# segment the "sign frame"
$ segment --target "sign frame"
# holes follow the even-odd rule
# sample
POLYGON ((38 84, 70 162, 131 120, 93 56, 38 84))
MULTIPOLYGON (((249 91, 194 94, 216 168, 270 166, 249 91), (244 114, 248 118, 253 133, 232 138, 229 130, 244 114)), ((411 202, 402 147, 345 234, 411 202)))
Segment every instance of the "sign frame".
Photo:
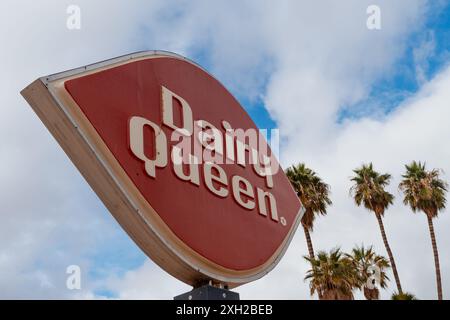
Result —
POLYGON ((201 69, 212 77, 209 73, 200 66, 186 58, 174 53, 163 51, 143 51, 122 56, 63 72, 39 78, 20 92, 45 125, 97 195, 126 232, 147 256, 173 276, 186 283, 195 286, 210 281, 225 284, 231 288, 259 279, 273 269, 283 256, 296 231, 304 212, 302 204, 286 237, 270 259, 258 267, 246 271, 231 270, 218 265, 202 256, 183 243, 166 225, 132 182, 87 118, 64 88, 65 81, 140 60, 167 57, 183 60, 201 69))

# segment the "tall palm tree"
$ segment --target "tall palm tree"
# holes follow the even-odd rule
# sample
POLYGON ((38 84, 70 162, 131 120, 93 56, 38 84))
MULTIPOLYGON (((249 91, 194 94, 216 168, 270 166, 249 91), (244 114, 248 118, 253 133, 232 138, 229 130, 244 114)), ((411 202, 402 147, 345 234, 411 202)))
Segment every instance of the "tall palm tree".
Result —
POLYGON ((447 183, 440 179, 440 171, 436 169, 427 172, 424 163, 414 161, 410 165, 406 165, 406 173, 402 175, 403 179, 399 185, 400 190, 404 192, 404 204, 410 206, 413 212, 421 211, 425 213, 427 217, 433 250, 434 257, 438 296, 439 301, 443 298, 441 279, 438 251, 433 223, 433 218, 437 217, 439 212, 445 208, 446 200, 445 196, 448 187, 447 183))
POLYGON ((363 244, 361 247, 355 247, 350 254, 346 254, 352 263, 360 278, 360 288, 363 292, 367 300, 379 300, 379 290, 374 282, 378 282, 378 285, 384 290, 387 286, 389 279, 385 271, 386 269, 390 268, 390 264, 386 258, 380 255, 377 255, 372 246, 366 249, 363 244), (368 284, 370 280, 371 285, 368 284))
POLYGON ((403 293, 399 277, 394 259, 385 231, 382 218, 386 209, 393 203, 394 196, 385 190, 385 188, 389 183, 391 176, 390 174, 380 174, 373 169, 372 163, 371 163, 354 170, 355 176, 350 179, 355 184, 351 187, 350 192, 353 196, 355 203, 359 206, 363 205, 367 209, 373 212, 377 219, 385 247, 389 257, 390 264, 392 268, 398 291, 401 295, 403 293))
POLYGON ((315 215, 326 215, 327 206, 333 204, 329 197, 330 191, 329 185, 323 182, 321 178, 317 176, 317 174, 303 163, 296 165, 294 165, 286 170, 286 174, 305 209, 305 212, 301 221, 304 231, 307 243, 308 250, 310 258, 314 258, 314 251, 310 234, 313 229, 313 224, 315 219, 315 215))
POLYGON ((311 269, 306 272, 305 280, 310 280, 310 295, 317 293, 320 300, 354 300, 353 290, 359 287, 360 281, 357 273, 350 260, 342 254, 339 248, 337 248, 330 251, 330 253, 320 251, 317 256, 312 258, 307 256, 303 257, 311 263, 311 269))

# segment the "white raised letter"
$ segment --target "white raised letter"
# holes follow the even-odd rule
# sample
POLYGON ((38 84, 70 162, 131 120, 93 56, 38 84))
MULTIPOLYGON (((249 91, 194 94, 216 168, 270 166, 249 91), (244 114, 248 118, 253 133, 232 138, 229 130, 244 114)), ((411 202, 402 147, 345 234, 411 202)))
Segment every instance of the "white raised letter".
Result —
POLYGON ((267 212, 266 199, 267 196, 270 206, 271 216, 272 220, 277 221, 278 221, 278 216, 277 209, 276 200, 272 193, 268 192, 266 192, 263 190, 259 188, 257 188, 257 193, 259 212, 262 215, 267 216, 267 212))
POLYGON ((189 181, 194 184, 198 186, 200 185, 199 170, 197 162, 194 158, 194 156, 190 154, 188 155, 189 159, 188 162, 183 161, 184 155, 182 154, 183 150, 175 145, 172 150, 172 159, 174 171, 177 177, 184 181, 189 181), (183 167, 184 162, 189 166, 189 173, 185 174, 183 167))
POLYGON ((220 197, 226 197, 228 194, 228 189, 221 186, 221 187, 217 188, 214 186, 213 181, 217 182, 224 186, 227 186, 227 177, 225 171, 219 166, 215 164, 208 162, 207 161, 204 165, 204 175, 205 183, 209 190, 215 194, 220 197), (212 171, 212 167, 216 169, 219 175, 213 175, 212 171))
POLYGON ((270 188, 273 188, 273 175, 272 166, 275 166, 276 162, 274 161, 273 157, 268 157, 264 154, 259 154, 257 150, 253 149, 251 151, 251 156, 253 164, 254 171, 261 177, 264 177, 266 181, 266 186, 270 188), (261 158, 262 155, 262 160, 261 158))
POLYGON ((184 99, 163 86, 162 87, 162 103, 163 123, 167 126, 175 130, 179 130, 182 134, 187 135, 192 135, 193 131, 193 118, 192 111, 188 103, 184 99), (181 105, 182 109, 182 128, 177 127, 174 123, 173 114, 173 98, 179 101, 181 105))
POLYGON ((197 157, 201 157, 203 162, 212 162, 218 164, 224 164, 223 157, 224 152, 223 149, 223 139, 221 131, 217 129, 214 125, 205 120, 198 120, 195 122, 196 126, 194 128, 194 134, 198 140, 199 143, 194 143, 194 149, 201 149, 199 150, 195 150, 194 153, 197 157), (202 153, 202 147, 204 148, 202 153))
MULTIPOLYGON (((235 129, 234 134, 236 138, 236 143, 237 163, 245 168, 246 164, 245 157, 245 152, 247 151, 251 152, 252 148, 253 149, 257 150, 258 143, 257 136, 257 130, 252 128, 246 130, 240 129, 235 129), (248 136, 248 144, 246 141, 248 136)), ((251 157, 249 157, 250 161, 251 163, 251 157)))
POLYGON ((165 135, 161 128, 154 123, 144 118, 136 116, 134 116, 130 119, 129 126, 129 141, 131 150, 134 155, 145 163, 145 172, 151 177, 155 178, 156 174, 155 171, 155 167, 165 167, 167 164, 167 140, 165 135), (144 126, 148 126, 155 132, 155 160, 150 159, 145 155, 144 144, 144 126))
POLYGON ((254 199, 254 192, 251 184, 244 178, 237 175, 236 175, 232 177, 232 187, 234 199, 243 207, 249 210, 251 210, 255 208, 255 202, 250 199, 254 199), (246 201, 243 200, 241 196, 242 194, 250 198, 246 201), (241 182, 243 183, 245 187, 241 188, 241 182))
POLYGON ((228 122, 224 120, 222 123, 223 128, 226 130, 225 137, 225 142, 226 158, 225 163, 228 164, 234 164, 235 158, 235 152, 234 135, 234 131, 231 126, 228 122))

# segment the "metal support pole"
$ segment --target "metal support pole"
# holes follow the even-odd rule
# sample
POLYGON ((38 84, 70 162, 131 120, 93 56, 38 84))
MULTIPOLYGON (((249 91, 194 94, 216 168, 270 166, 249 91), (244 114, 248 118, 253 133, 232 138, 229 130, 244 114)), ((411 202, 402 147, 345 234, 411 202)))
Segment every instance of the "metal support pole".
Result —
POLYGON ((232 291, 228 290, 228 286, 221 284, 213 285, 212 281, 210 281, 206 284, 201 284, 195 287, 190 291, 180 295, 174 297, 174 300, 239 300, 239 293, 232 291))

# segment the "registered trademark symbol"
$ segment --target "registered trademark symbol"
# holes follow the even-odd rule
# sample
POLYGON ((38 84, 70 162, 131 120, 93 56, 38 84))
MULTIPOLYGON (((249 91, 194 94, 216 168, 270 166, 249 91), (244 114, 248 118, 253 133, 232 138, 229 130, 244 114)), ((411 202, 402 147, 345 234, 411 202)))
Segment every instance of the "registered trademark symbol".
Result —
POLYGON ((287 224, 286 220, 283 216, 282 218, 281 216, 280 221, 283 226, 286 226, 287 224))

